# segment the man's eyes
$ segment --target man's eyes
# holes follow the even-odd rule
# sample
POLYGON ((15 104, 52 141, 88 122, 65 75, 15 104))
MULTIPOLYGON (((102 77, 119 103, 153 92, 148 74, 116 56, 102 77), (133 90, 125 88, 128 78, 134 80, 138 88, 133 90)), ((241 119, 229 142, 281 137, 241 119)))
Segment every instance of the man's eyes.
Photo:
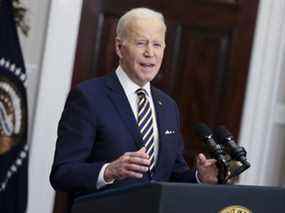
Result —
POLYGON ((143 41, 139 41, 135 43, 137 44, 136 45, 140 47, 143 47, 148 43, 143 41))
POLYGON ((157 48, 161 48, 162 46, 162 44, 160 43, 154 43, 153 46, 157 48))
MULTIPOLYGON (((136 46, 140 47, 144 47, 148 45, 148 42, 146 41, 137 41, 136 44, 136 46)), ((152 43, 152 46, 155 48, 161 48, 162 46, 162 44, 157 42, 153 42, 155 43, 152 43)))

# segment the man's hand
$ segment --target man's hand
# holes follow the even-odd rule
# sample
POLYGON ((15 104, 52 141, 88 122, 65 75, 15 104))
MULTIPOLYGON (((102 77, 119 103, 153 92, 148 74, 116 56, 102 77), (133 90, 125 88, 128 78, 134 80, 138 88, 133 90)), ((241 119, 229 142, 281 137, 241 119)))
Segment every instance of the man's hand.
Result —
POLYGON ((126 178, 141 178, 143 177, 143 173, 147 172, 150 164, 149 156, 145 153, 145 149, 144 147, 139 150, 140 151, 134 152, 127 152, 123 155, 114 161, 109 164, 106 168, 104 174, 104 180, 108 182, 114 180, 120 180, 126 178))
POLYGON ((201 182, 203 183, 212 184, 216 184, 218 181, 218 177, 217 179, 218 173, 218 169, 216 165, 216 160, 214 159, 207 159, 204 154, 200 153, 197 158, 196 161, 196 165, 198 172, 198 176, 201 182))

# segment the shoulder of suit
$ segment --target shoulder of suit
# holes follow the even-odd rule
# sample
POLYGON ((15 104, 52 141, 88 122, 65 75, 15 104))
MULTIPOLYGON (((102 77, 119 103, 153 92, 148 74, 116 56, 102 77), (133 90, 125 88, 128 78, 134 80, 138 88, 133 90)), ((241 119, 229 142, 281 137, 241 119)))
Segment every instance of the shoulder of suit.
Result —
POLYGON ((75 87, 73 90, 78 90, 84 93, 91 93, 93 94, 98 92, 102 92, 102 91, 104 88, 104 82, 106 78, 106 76, 102 76, 104 77, 100 77, 87 80, 81 82, 77 85, 75 87))
POLYGON ((162 101, 173 104, 177 105, 174 99, 166 93, 163 91, 153 86, 151 86, 152 92, 156 94, 158 96, 159 96, 162 101))

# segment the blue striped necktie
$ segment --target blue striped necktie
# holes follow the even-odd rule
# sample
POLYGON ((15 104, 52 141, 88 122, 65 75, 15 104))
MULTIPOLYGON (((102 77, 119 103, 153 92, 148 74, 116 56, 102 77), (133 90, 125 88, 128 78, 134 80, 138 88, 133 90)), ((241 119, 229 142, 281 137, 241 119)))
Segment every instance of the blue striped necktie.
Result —
POLYGON ((138 127, 142 137, 143 146, 144 146, 151 162, 149 167, 150 171, 153 169, 155 163, 154 159, 155 155, 154 150, 154 137, 153 118, 152 111, 150 105, 150 103, 148 99, 146 90, 145 90, 141 88, 135 91, 138 96, 138 117, 137 121, 138 123, 138 127))

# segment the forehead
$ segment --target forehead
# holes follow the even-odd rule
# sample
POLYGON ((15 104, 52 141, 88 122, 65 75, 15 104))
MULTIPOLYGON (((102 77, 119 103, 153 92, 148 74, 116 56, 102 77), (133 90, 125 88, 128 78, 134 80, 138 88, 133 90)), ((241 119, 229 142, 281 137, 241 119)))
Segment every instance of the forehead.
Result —
POLYGON ((157 18, 140 18, 142 19, 137 18, 132 20, 128 23, 126 27, 127 37, 132 38, 130 39, 143 38, 158 40, 162 40, 164 41, 165 36, 165 32, 166 30, 164 24, 157 18))

